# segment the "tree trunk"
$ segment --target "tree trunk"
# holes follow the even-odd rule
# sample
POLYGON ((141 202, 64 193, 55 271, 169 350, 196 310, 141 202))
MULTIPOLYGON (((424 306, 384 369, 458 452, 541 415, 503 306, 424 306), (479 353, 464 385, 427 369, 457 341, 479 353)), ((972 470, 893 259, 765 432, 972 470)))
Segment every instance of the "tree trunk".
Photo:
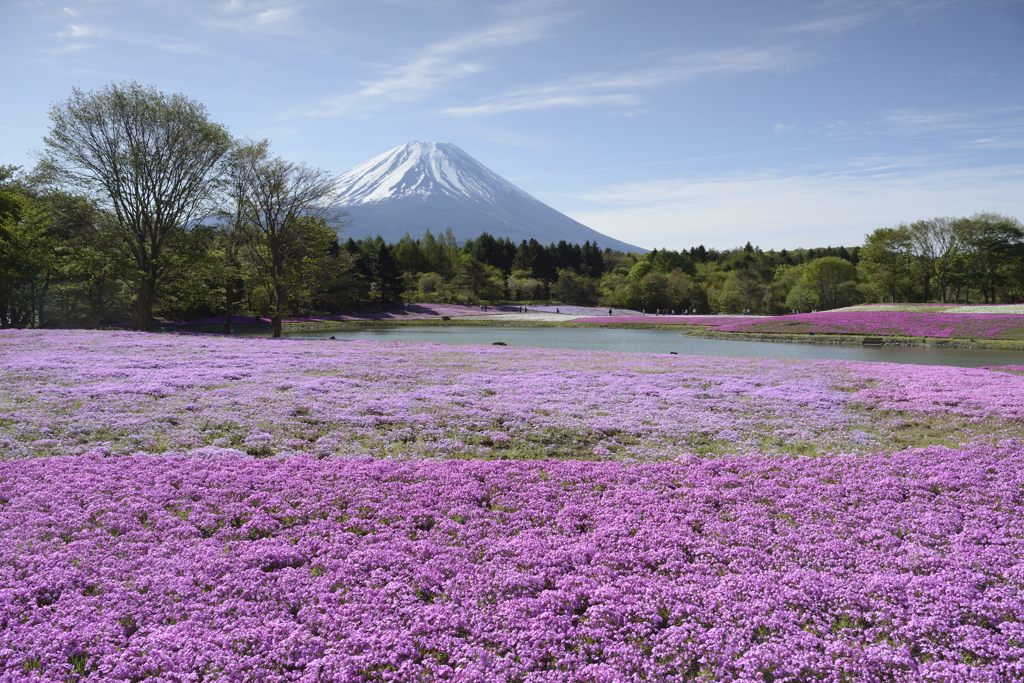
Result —
POLYGON ((135 328, 141 330, 151 330, 153 316, 152 314, 156 287, 155 277, 150 276, 144 279, 137 290, 136 313, 135 328))
POLYGON ((144 284, 138 287, 135 310, 135 328, 139 330, 147 330, 151 327, 152 310, 152 306, 147 294, 147 288, 144 284))
POLYGON ((283 257, 279 257, 274 259, 273 267, 274 279, 273 287, 274 291, 274 307, 271 324, 272 324, 272 338, 280 338, 282 335, 282 316, 287 304, 287 294, 285 282, 284 283, 285 271, 283 257))
POLYGON ((36 281, 35 273, 31 273, 30 290, 30 296, 29 327, 36 327, 38 322, 37 313, 37 304, 36 281))
POLYGON ((38 323, 39 327, 43 327, 46 323, 46 302, 48 298, 49 283, 48 281, 39 288, 38 311, 38 323))
POLYGON ((228 278, 225 284, 225 316, 223 328, 223 333, 227 335, 232 334, 233 302, 234 295, 233 278, 228 278))

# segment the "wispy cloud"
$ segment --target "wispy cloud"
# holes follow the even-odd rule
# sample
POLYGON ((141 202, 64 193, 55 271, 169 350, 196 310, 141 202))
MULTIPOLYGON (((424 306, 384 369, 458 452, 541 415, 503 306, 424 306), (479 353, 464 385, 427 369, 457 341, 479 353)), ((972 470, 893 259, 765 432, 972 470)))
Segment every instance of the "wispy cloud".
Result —
POLYGON ((540 14, 504 18, 481 29, 429 44, 408 61, 383 67, 387 75, 361 82, 356 90, 330 97, 320 105, 301 113, 309 117, 331 117, 363 112, 372 107, 420 100, 448 84, 485 71, 489 68, 487 53, 536 41, 544 37, 554 25, 564 20, 566 14, 545 12, 540 14))
POLYGON ((65 24, 62 29, 50 35, 57 40, 52 44, 44 44, 39 47, 40 53, 57 56, 89 50, 95 47, 106 36, 106 30, 96 25, 86 24, 79 19, 81 15, 65 6, 62 10, 62 20, 69 18, 73 19, 72 23, 65 24))
POLYGON ((948 140, 950 144, 968 153, 985 151, 994 152, 1024 150, 1024 105, 953 110, 900 109, 888 112, 883 119, 882 130, 885 135, 913 138, 939 138, 948 140))
POLYGON ((65 39, 78 39, 96 37, 102 33, 94 27, 80 24, 69 24, 66 29, 57 34, 58 38, 65 39))
POLYGON ((1003 130, 1024 130, 1024 106, 1007 106, 948 110, 934 110, 907 108, 891 110, 884 115, 883 122, 891 131, 908 133, 961 132, 978 133, 1003 130))
POLYGON ((591 73, 541 85, 517 90, 482 100, 475 104, 445 108, 444 113, 456 116, 475 116, 566 107, 609 106, 624 107, 635 106, 641 102, 640 92, 668 85, 681 83, 704 77, 783 71, 801 67, 809 62, 809 57, 791 48, 751 48, 713 51, 677 56, 648 67, 614 72, 591 73))
POLYGON ((921 166, 918 161, 892 162, 822 174, 767 173, 699 179, 665 179, 603 187, 575 198, 580 209, 567 211, 572 217, 600 231, 648 247, 686 248, 700 243, 716 247, 735 247, 749 239, 765 247, 823 246, 823 234, 833 244, 859 245, 866 234, 875 228, 937 215, 967 215, 988 210, 1024 218, 1024 197, 1018 189, 1024 185, 1024 164, 952 169, 921 166))
POLYGON ((870 24, 890 13, 899 13, 911 21, 920 21, 922 17, 949 7, 955 0, 840 0, 836 2, 823 2, 819 4, 820 16, 784 26, 778 31, 783 34, 788 34, 827 37, 848 32, 870 24))
POLYGON ((832 35, 842 33, 864 26, 874 20, 877 16, 877 12, 865 11, 860 13, 835 15, 798 23, 783 28, 782 33, 832 35))
POLYGON ((207 54, 209 51, 189 39, 129 28, 117 22, 124 20, 124 16, 114 16, 108 7, 105 14, 95 13, 88 17, 84 17, 82 12, 68 7, 62 7, 59 15, 62 22, 70 18, 71 22, 52 35, 56 38, 56 44, 41 46, 40 53, 56 56, 87 51, 112 43, 132 46, 183 55, 207 54))
POLYGON ((300 33, 299 18, 301 6, 295 3, 277 1, 272 3, 265 0, 225 0, 213 12, 199 20, 200 25, 208 29, 225 30, 246 34, 259 33, 287 35, 296 35, 300 33))

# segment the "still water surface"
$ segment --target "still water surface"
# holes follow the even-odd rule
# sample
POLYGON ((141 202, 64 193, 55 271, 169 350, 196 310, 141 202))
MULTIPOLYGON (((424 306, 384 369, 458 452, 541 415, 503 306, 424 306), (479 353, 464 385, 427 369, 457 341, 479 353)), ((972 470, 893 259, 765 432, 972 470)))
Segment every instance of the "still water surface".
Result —
POLYGON ((711 339, 688 337, 678 332, 662 330, 588 328, 525 328, 465 326, 452 325, 443 327, 386 327, 345 331, 290 333, 289 338, 328 338, 333 336, 340 340, 363 339, 473 345, 489 345, 495 342, 503 342, 510 346, 662 353, 676 352, 681 355, 700 355, 759 358, 832 359, 973 367, 991 365, 1024 364, 1024 352, 977 349, 953 349, 906 347, 869 347, 711 339))

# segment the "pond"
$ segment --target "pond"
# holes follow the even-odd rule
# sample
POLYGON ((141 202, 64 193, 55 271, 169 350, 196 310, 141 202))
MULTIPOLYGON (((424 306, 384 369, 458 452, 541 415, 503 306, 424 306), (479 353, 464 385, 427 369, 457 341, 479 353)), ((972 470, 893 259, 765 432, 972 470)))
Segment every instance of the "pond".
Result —
POLYGON ((502 342, 510 346, 573 349, 628 352, 675 353, 682 355, 697 355, 768 358, 828 359, 974 367, 991 365, 1024 364, 1024 352, 981 349, 952 349, 916 347, 871 347, 713 339, 686 336, 679 332, 666 330, 544 327, 535 328, 495 327, 449 325, 441 327, 414 326, 386 327, 324 332, 299 332, 286 334, 290 338, 335 338, 341 340, 363 339, 472 345, 489 345, 495 342, 502 342))

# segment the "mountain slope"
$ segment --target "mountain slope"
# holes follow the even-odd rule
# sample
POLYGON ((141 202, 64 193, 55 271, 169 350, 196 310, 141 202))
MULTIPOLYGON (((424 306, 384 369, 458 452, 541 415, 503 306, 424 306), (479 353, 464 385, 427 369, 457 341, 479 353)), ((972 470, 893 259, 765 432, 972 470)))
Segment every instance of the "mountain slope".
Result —
POLYGON ((336 183, 331 206, 348 213, 344 235, 358 238, 379 234, 389 241, 396 241, 407 232, 417 237, 429 228, 436 234, 450 228, 460 242, 485 232, 516 241, 533 238, 544 244, 564 240, 571 243, 596 242, 599 246, 634 252, 642 249, 601 234, 548 206, 499 176, 452 143, 409 142, 379 155, 343 174, 336 183))

